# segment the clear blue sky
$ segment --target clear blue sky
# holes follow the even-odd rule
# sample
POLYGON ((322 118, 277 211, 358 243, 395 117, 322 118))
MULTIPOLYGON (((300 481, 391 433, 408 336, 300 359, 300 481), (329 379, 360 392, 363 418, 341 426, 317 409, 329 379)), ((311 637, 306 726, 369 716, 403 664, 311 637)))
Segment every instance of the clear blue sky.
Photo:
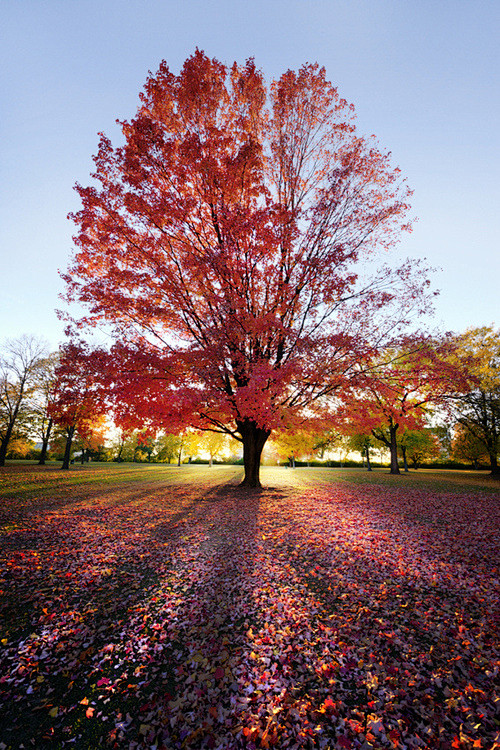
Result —
POLYGON ((425 257, 442 271, 435 274, 435 286, 441 290, 435 323, 444 329, 460 331, 471 325, 500 324, 500 43, 500 0, 300 0, 98 0, 4 0, 0 4, 0 150, 0 340, 26 332, 45 336, 54 347, 64 336, 55 312, 63 286, 57 269, 65 269, 71 254, 73 226, 65 217, 79 206, 73 183, 88 184, 100 130, 119 142, 116 118, 129 119, 135 114, 139 95, 149 70, 155 71, 163 58, 175 73, 196 47, 228 64, 253 56, 268 79, 306 62, 319 61, 342 96, 355 104, 361 133, 376 135, 382 147, 389 149, 414 191, 413 210, 419 221, 400 246, 396 255, 425 257))

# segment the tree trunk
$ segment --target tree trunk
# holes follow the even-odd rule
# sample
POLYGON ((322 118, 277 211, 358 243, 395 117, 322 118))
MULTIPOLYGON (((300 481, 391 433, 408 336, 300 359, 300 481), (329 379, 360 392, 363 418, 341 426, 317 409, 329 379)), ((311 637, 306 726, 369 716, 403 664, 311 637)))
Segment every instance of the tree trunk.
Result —
POLYGON ((68 470, 69 469, 71 453, 71 447, 75 428, 74 424, 67 429, 66 443, 65 448, 65 452, 62 467, 60 468, 68 470))
POLYGON ((42 447, 40 457, 37 465, 45 465, 47 455, 50 436, 53 420, 50 418, 47 425, 47 428, 42 438, 42 447))
POLYGON ((367 468, 368 473, 369 472, 373 471, 372 470, 370 462, 369 447, 367 444, 365 448, 366 452, 367 468))
POLYGON ((0 466, 5 466, 5 462, 8 449, 8 445, 10 441, 13 430, 15 419, 11 419, 8 425, 4 436, 1 442, 0 447, 0 466))
POLYGON ((0 466, 5 466, 5 460, 7 449, 8 444, 8 440, 4 438, 1 442, 0 445, 0 466))
POLYGON ((252 487, 260 487, 260 464, 262 451, 271 431, 260 428, 252 420, 246 420, 237 423, 238 431, 242 437, 243 445, 243 457, 245 473, 241 486, 252 487))
POLYGON ((26 379, 25 375, 21 380, 17 401, 11 414, 9 420, 5 434, 0 444, 0 466, 5 466, 5 463, 9 442, 11 438, 14 426, 17 419, 21 402, 24 394, 24 390, 26 379))
MULTIPOLYGON (((391 419, 388 426, 389 428, 389 440, 384 434, 382 430, 378 431, 375 429, 372 430, 372 435, 378 440, 379 440, 390 449, 390 454, 391 458, 390 463, 390 474, 400 474, 397 455, 397 442, 396 435, 399 424, 394 425, 391 419)), ((381 456, 381 464, 382 462, 382 454, 381 456)))
POLYGON ((498 464, 498 460, 496 455, 492 454, 490 454, 491 474, 491 475, 495 477, 500 476, 500 468, 498 464))
POLYGON ((124 438, 121 442, 118 454, 117 455, 114 460, 116 462, 121 462, 122 460, 121 458, 124 446, 124 438))
POLYGON ((403 458, 404 470, 407 474, 408 472, 408 465, 407 461, 406 450, 407 450, 405 446, 402 446, 401 449, 403 458))
POLYGON ((397 450, 397 442, 396 435, 398 426, 391 423, 389 427, 390 435, 390 447, 391 460, 390 469, 390 474, 394 474, 398 475, 401 473, 399 467, 398 463, 397 450))
POLYGON ((8 428, 6 435, 2 440, 0 446, 0 466, 5 466, 5 463, 8 445, 10 438, 11 431, 8 428))

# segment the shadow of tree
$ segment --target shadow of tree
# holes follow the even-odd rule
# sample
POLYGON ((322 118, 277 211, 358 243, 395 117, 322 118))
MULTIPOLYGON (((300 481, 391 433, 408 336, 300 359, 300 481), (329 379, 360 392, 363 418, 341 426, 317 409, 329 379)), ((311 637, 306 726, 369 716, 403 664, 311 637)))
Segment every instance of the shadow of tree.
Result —
MULTIPOLYGON (((6 534, 5 558, 10 568, 1 620, 9 627, 7 643, 0 656, 0 692, 5 709, 3 741, 13 746, 62 748, 70 740, 78 747, 145 747, 198 749, 216 747, 234 750, 279 743, 281 735, 301 747, 321 747, 320 741, 355 746, 350 720, 366 727, 375 710, 384 715, 387 730, 417 736, 426 721, 432 732, 430 747, 445 747, 463 713, 465 697, 472 716, 478 716, 479 693, 467 693, 467 681, 489 696, 485 664, 493 647, 490 605, 458 578, 446 579, 455 558, 445 559, 421 546, 421 518, 410 519, 404 510, 374 509, 372 491, 303 488, 289 478, 259 491, 235 486, 236 475, 214 473, 196 485, 170 484, 134 488, 93 488, 90 495, 46 513, 28 514, 29 523, 6 534), (338 725, 323 704, 329 696, 342 706, 338 725), (446 691, 461 691, 461 702, 451 705, 446 691), (233 484, 218 486, 221 476, 228 477, 233 484), (445 728, 446 738, 437 740, 439 725, 445 728), (391 554, 394 544, 402 545, 402 554, 391 554), (377 692, 375 677, 384 688, 377 692), (469 662, 464 672, 464 653, 469 662)), ((484 720, 481 731, 488 737, 493 730, 484 720)))

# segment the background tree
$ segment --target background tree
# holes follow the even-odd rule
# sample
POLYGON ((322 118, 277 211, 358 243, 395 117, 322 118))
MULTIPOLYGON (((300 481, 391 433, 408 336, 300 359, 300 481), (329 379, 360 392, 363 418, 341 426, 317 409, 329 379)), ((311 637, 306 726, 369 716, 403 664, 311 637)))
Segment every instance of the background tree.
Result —
POLYGON ((134 454, 134 460, 151 462, 152 455, 155 450, 155 442, 154 437, 146 433, 139 433, 138 436, 136 447, 134 454))
POLYGON ((349 436, 349 447, 354 451, 359 452, 362 456, 366 458, 367 467, 367 471, 372 471, 370 456, 370 451, 374 446, 374 441, 372 435, 368 434, 356 433, 349 436))
POLYGON ((156 441, 156 460, 169 463, 177 456, 178 452, 179 437, 168 433, 157 436, 156 441))
POLYGON ((272 438, 272 448, 277 457, 281 461, 286 460, 290 461, 291 465, 295 467, 295 460, 310 460, 318 450, 318 435, 314 432, 304 428, 293 430, 285 430, 274 434, 272 438))
POLYGON ((119 463, 126 460, 125 455, 125 445, 128 438, 129 437, 124 430, 114 430, 114 431, 109 440, 109 448, 112 461, 119 463))
POLYGON ((425 427, 418 430, 404 430, 399 437, 399 448, 404 460, 405 471, 408 471, 408 459, 412 464, 414 469, 418 469, 421 464, 427 460, 438 456, 440 452, 440 448, 438 439, 431 429, 425 427))
POLYGON ((463 389, 459 398, 455 401, 457 420, 474 438, 482 444, 489 458, 492 475, 500 475, 498 460, 500 449, 500 331, 496 331, 491 325, 478 328, 471 328, 457 338, 456 360, 463 373, 467 376, 467 387, 463 389))
POLYGON ((72 447, 76 451, 80 450, 80 463, 88 463, 90 459, 97 460, 106 459, 106 453, 105 444, 107 428, 107 421, 104 414, 97 414, 93 418, 81 421, 78 425, 75 434, 75 440, 72 447))
POLYGON ((49 409, 49 413, 54 422, 65 434, 65 449, 62 468, 69 469, 73 439, 77 433, 83 441, 91 442, 94 434, 102 430, 102 420, 105 410, 102 390, 99 386, 98 375, 100 368, 98 362, 98 352, 94 352, 80 342, 69 342, 60 349, 59 360, 55 371, 56 381, 53 397, 49 409))
POLYGON ((116 149, 103 134, 96 158, 95 187, 77 187, 83 208, 72 217, 77 225, 75 256, 66 277, 69 301, 80 301, 90 310, 84 322, 92 326, 109 323, 117 343, 110 352, 109 387, 118 415, 133 427, 146 424, 167 430, 188 425, 225 432, 243 443, 245 485, 258 486, 261 451, 272 430, 299 426, 307 416, 325 409, 324 399, 356 372, 366 353, 407 325, 409 317, 428 307, 426 270, 413 263, 394 270, 383 268, 370 281, 359 276, 360 263, 379 249, 391 247, 407 227, 409 190, 373 138, 363 138, 355 131, 353 107, 341 98, 317 65, 304 65, 298 72, 288 71, 267 87, 253 60, 230 68, 196 50, 176 77, 164 61, 147 81, 136 118, 122 124, 125 146, 116 149))
POLYGON ((31 427, 33 434, 37 436, 42 444, 38 464, 43 466, 46 461, 51 433, 53 425, 53 418, 51 414, 51 406, 55 391, 56 379, 56 369, 59 356, 57 352, 53 352, 40 360, 37 370, 37 375, 34 395, 32 399, 32 406, 30 415, 31 427))
POLYGON ((177 465, 180 466, 183 460, 183 456, 187 455, 190 463, 192 457, 197 454, 199 450, 201 439, 200 433, 190 430, 183 430, 177 437, 177 444, 176 449, 177 461, 177 465))
POLYGON ((331 428, 329 429, 323 430, 317 433, 315 439, 314 450, 318 452, 319 457, 323 459, 327 451, 332 449, 341 439, 342 435, 336 430, 331 428))
POLYGON ((0 466, 4 466, 9 444, 12 437, 25 437, 29 430, 31 406, 30 401, 34 393, 37 378, 42 361, 47 355, 46 343, 40 339, 33 336, 24 335, 19 338, 6 341, 0 353, 0 466))
POLYGON ((489 459, 488 451, 483 440, 479 438, 463 424, 458 423, 455 427, 452 442, 452 455, 455 460, 469 462, 476 471, 479 467, 479 462, 487 463, 489 459))
POLYGON ((35 445, 33 441, 25 437, 12 437, 9 442, 6 459, 27 459, 32 458, 33 452, 34 454, 35 445))
POLYGON ((127 431, 123 429, 116 430, 111 440, 110 451, 112 455, 112 460, 116 462, 136 462, 140 460, 140 456, 144 453, 140 448, 144 439, 139 430, 127 431))
POLYGON ((227 446, 227 436, 221 433, 213 432, 208 432, 201 436, 200 445, 201 449, 206 451, 209 455, 209 465, 212 466, 214 458, 220 455, 227 446))
POLYGON ((451 460, 452 454, 452 426, 449 420, 449 408, 448 413, 441 415, 443 420, 446 419, 446 422, 442 421, 432 426, 432 431, 437 440, 439 448, 439 460, 444 461, 451 460))
POLYGON ((461 372, 450 360, 453 349, 452 343, 446 336, 440 341, 420 335, 416 335, 407 338, 401 348, 388 347, 385 351, 378 354, 373 369, 368 368, 358 376, 356 391, 352 387, 343 393, 343 403, 338 412, 351 431, 371 434, 390 450, 390 474, 399 474, 398 453, 398 436, 405 430, 418 430, 425 426, 426 413, 431 405, 443 405, 464 381, 461 372))

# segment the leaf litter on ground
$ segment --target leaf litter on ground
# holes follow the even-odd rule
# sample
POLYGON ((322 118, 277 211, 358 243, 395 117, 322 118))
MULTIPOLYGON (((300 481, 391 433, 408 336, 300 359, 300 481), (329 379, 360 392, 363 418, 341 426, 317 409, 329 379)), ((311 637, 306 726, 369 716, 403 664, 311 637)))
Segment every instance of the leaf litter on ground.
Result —
MULTIPOLYGON (((238 472, 233 468, 144 474, 145 484, 110 469, 86 487, 66 486, 67 499, 53 503, 46 489, 28 503, 7 499, 0 515, 4 528, 2 540, 0 691, 4 708, 0 740, 5 747, 107 747, 135 749, 258 748, 500 748, 498 616, 499 592, 498 545, 499 495, 474 488, 460 493, 406 485, 325 481, 312 471, 267 470, 268 489, 247 492, 236 486, 238 472)), ((34 482, 33 471, 22 486, 34 482)))

